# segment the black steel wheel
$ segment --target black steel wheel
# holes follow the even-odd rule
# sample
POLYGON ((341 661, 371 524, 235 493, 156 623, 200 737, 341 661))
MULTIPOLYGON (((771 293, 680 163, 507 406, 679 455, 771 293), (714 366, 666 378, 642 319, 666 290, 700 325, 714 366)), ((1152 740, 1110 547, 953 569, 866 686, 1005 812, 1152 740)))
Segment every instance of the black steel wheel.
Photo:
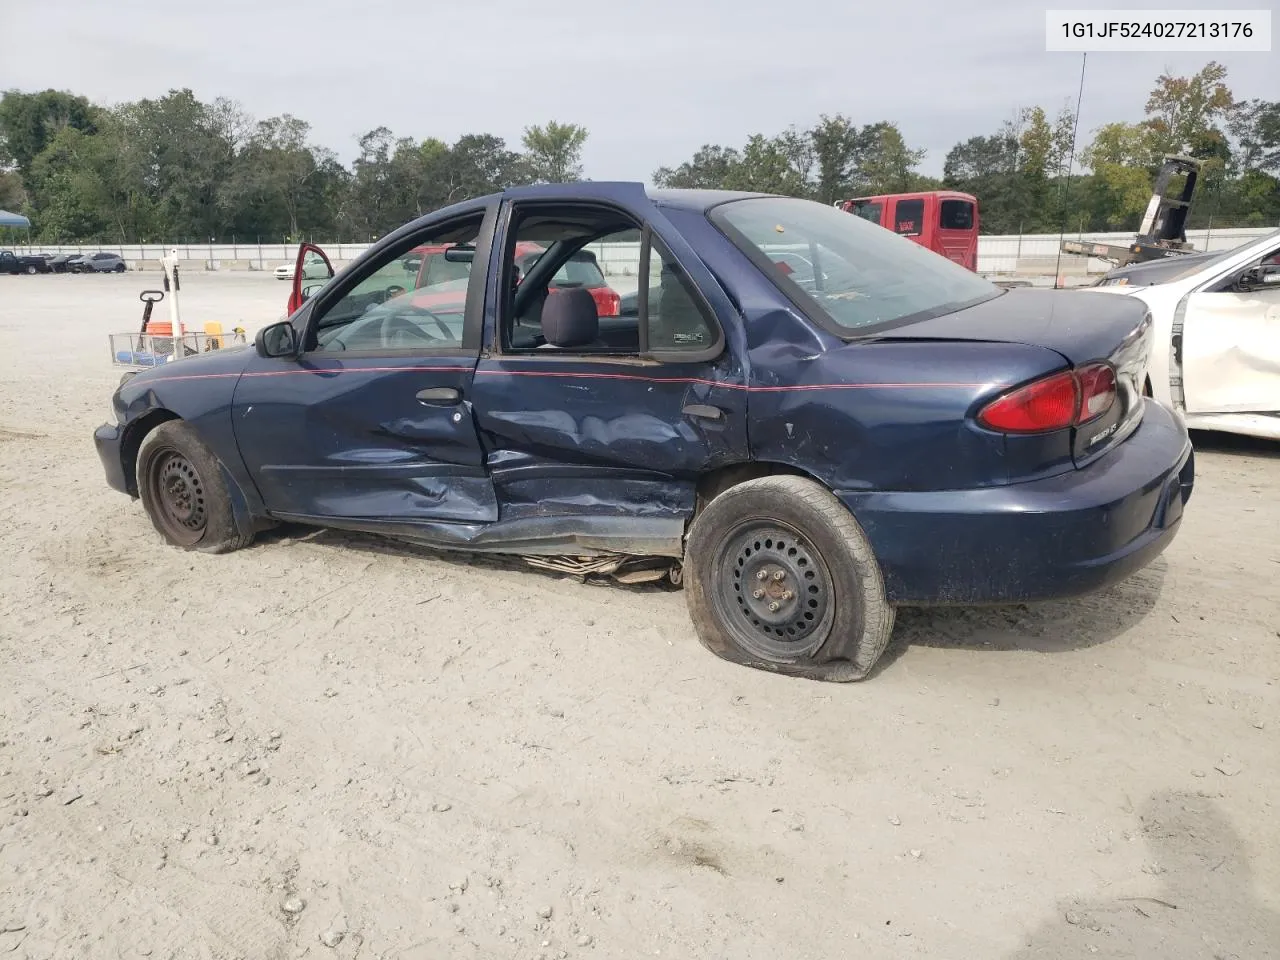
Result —
POLYGON ((159 450, 151 461, 146 479, 150 489, 151 499, 157 506, 157 520, 165 536, 172 542, 181 546, 192 546, 204 536, 208 521, 205 486, 197 470, 183 454, 171 448, 159 450))
POLYGON ((763 659, 782 660, 813 656, 825 639, 835 607, 830 573, 819 551, 792 527, 770 522, 748 521, 722 540, 713 562, 714 599, 718 615, 728 623, 742 645, 763 659))
POLYGON ((893 629, 894 609, 887 601, 882 574, 870 544, 855 518, 833 494, 816 482, 799 476, 774 475, 743 482, 714 497, 696 516, 689 533, 684 561, 684 581, 690 613, 701 642, 712 652, 730 661, 795 676, 834 681, 863 680, 886 648, 893 629))
POLYGON ((139 495, 154 527, 170 544, 186 549, 220 554, 246 546, 253 540, 252 528, 245 534, 238 528, 224 471, 218 459, 191 427, 178 419, 161 423, 144 438, 139 448, 136 470, 139 495))

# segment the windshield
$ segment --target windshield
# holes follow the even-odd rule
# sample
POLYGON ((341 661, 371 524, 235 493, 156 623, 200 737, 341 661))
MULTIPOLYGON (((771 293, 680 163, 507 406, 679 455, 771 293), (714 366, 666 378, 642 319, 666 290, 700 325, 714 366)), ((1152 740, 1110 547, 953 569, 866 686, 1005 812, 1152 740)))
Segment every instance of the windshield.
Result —
POLYGON ((736 200, 714 208, 709 216, 743 252, 769 273, 780 288, 810 317, 839 336, 864 334, 893 325, 948 313, 1000 295, 1003 291, 985 279, 914 242, 856 216, 813 201, 772 197, 736 200), (796 269, 800 260, 807 266, 802 270, 796 269))

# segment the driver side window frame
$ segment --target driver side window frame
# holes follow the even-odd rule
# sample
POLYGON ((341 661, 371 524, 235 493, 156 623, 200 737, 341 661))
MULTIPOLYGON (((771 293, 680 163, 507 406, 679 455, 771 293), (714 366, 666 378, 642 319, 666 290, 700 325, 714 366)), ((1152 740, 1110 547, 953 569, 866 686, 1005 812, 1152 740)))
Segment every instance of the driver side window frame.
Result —
MULTIPOLYGON (((345 271, 334 277, 312 301, 300 339, 302 346, 298 358, 339 358, 396 357, 424 355, 445 356, 478 356, 482 339, 487 270, 500 203, 493 201, 399 235, 392 234, 383 245, 372 248, 345 271), (393 261, 398 261, 417 246, 441 242, 439 236, 457 229, 478 216, 480 220, 466 294, 461 343, 440 347, 427 346, 403 348, 382 347, 356 350, 326 351, 317 348, 316 335, 319 322, 350 293, 363 282, 393 261)), ((415 286, 405 291, 410 295, 419 288, 415 286)))

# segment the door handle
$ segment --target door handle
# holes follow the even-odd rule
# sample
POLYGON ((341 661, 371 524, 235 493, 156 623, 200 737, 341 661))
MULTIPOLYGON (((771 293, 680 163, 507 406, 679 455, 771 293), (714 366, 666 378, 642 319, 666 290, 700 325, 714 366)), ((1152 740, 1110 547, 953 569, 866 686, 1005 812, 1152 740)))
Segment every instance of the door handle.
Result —
POLYGON ((715 406, 702 404, 690 404, 683 408, 682 413, 687 417, 712 420, 722 420, 725 415, 725 411, 715 406))
POLYGON ((461 399, 461 392, 454 388, 428 388, 416 392, 416 399, 423 403, 449 405, 458 403, 461 399))

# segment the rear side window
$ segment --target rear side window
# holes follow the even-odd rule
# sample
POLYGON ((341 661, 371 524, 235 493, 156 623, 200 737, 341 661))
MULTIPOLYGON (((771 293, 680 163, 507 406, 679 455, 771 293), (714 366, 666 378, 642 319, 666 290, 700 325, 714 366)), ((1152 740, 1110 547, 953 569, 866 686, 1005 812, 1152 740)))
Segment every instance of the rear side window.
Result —
POLYGON ((942 201, 940 211, 940 228, 950 230, 970 230, 973 226, 973 206, 969 201, 950 199, 942 201))
POLYGON ((899 200, 896 205, 894 219, 894 231, 901 235, 917 235, 921 233, 924 216, 924 199, 913 199, 911 200, 899 200))

